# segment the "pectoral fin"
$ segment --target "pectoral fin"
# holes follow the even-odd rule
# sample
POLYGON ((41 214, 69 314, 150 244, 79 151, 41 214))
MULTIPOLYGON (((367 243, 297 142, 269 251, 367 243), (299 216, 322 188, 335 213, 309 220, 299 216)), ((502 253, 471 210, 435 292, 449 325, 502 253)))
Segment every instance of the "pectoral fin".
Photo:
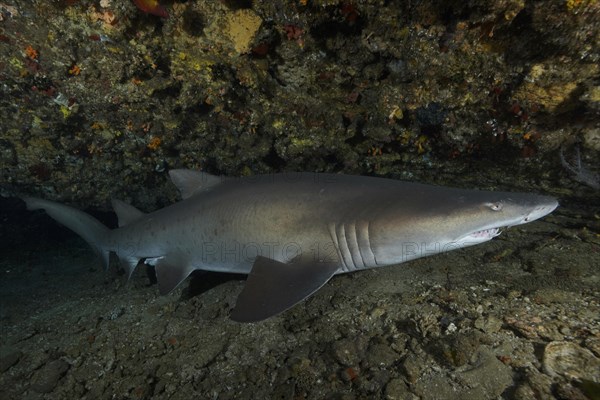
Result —
POLYGON ((231 319, 238 322, 257 322, 278 314, 290 308, 314 293, 320 288, 334 275, 338 268, 338 263, 294 261, 287 264, 263 257, 257 256, 244 288, 237 299, 236 305, 231 314, 231 319))

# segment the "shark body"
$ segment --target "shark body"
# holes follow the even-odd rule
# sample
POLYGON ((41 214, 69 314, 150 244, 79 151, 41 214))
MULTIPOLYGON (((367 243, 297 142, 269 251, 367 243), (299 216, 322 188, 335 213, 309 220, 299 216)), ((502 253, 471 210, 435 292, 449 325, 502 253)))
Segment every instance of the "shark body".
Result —
POLYGON ((190 170, 172 170, 169 174, 182 193, 183 200, 165 208, 146 214, 121 201, 112 201, 119 220, 119 228, 111 230, 84 212, 58 203, 31 197, 24 198, 29 209, 43 209, 53 218, 82 236, 101 256, 107 269, 110 252, 115 252, 130 275, 141 260, 155 267, 160 293, 170 293, 195 269, 248 274, 248 278, 230 317, 239 322, 253 322, 263 320, 286 310, 315 292, 335 274, 397 264, 417 258, 485 242, 498 235, 501 228, 530 222, 551 212, 559 205, 554 198, 532 194, 468 190, 371 177, 310 173, 276 174, 234 179, 225 179, 190 170))

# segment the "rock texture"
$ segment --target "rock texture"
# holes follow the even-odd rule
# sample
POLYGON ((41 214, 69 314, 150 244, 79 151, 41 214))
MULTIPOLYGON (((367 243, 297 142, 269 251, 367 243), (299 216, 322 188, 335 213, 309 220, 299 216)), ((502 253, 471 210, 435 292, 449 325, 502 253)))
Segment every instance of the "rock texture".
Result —
POLYGON ((491 172, 463 184, 492 185, 509 175, 516 186, 547 185, 549 171, 569 181, 557 157, 561 145, 571 152, 576 142, 581 142, 584 165, 598 158, 598 146, 590 135, 597 131, 600 10, 598 1, 533 1, 509 0, 456 2, 306 1, 175 1, 162 3, 170 18, 144 13, 130 1, 13 1, 0 4, 0 120, 0 181, 3 195, 27 192, 103 209, 111 196, 122 197, 148 209, 175 199, 166 182, 166 170, 176 167, 201 168, 214 173, 237 176, 285 170, 327 171, 383 175, 446 183, 469 169, 491 172))
POLYGON ((597 0, 393 1, 369 0, 202 1, 198 0, 143 1, 113 0, 0 0, 0 392, 3 399, 366 399, 597 399, 599 394, 600 324, 599 126, 600 4, 597 0), (182 167, 235 176, 293 170, 366 174, 466 187, 533 191, 558 196, 561 206, 544 220, 511 229, 489 243, 388 268, 335 277, 312 298, 277 317, 258 324, 235 324, 227 318, 243 285, 240 276, 195 275, 172 295, 162 297, 140 267, 128 285, 117 265, 104 274, 86 245, 42 214, 28 213, 16 195, 27 193, 84 207, 114 227, 114 215, 105 213, 111 197, 120 198, 148 211, 178 199, 167 179, 167 170, 182 167))

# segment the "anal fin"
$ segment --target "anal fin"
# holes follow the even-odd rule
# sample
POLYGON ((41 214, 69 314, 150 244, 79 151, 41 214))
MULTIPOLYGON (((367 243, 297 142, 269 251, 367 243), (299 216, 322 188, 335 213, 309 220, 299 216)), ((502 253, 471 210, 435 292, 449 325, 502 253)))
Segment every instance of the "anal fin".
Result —
POLYGON ((258 255, 249 274, 244 288, 237 299, 236 305, 231 314, 231 319, 238 322, 257 322, 278 314, 290 308, 311 295, 324 285, 335 273, 339 267, 338 263, 312 261, 308 262, 300 260, 284 263, 260 256, 258 255))

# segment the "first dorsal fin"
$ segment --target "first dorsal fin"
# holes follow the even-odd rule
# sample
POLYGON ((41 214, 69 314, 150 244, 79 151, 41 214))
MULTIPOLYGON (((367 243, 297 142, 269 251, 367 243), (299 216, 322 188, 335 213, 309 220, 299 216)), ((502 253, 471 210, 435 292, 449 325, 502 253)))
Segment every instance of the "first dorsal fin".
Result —
POLYGON ((128 224, 144 215, 144 213, 133 206, 123 201, 116 199, 111 200, 114 211, 117 215, 118 219, 118 223, 119 227, 121 227, 128 224))
POLYGON ((204 172, 185 169, 173 169, 169 171, 169 175, 173 183, 176 185, 180 192, 183 199, 189 198, 190 197, 197 192, 210 188, 222 182, 222 178, 204 172))

